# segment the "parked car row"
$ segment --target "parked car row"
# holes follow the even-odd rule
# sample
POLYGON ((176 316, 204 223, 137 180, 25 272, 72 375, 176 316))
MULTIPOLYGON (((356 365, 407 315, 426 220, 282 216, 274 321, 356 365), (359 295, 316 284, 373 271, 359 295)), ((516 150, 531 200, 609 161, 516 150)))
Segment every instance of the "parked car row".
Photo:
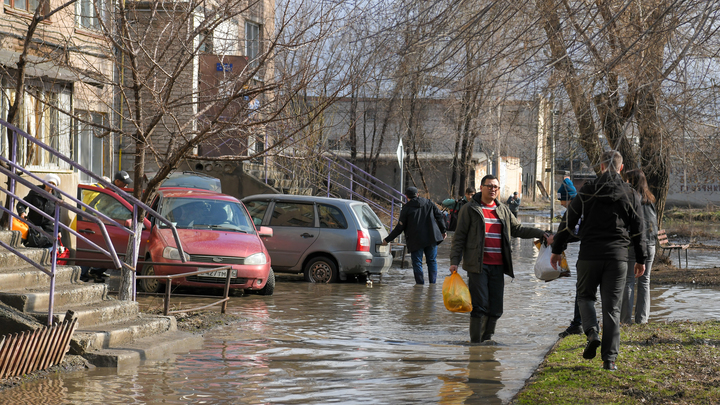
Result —
MULTIPOLYGON (((272 295, 275 285, 274 272, 303 273, 306 281, 327 283, 354 277, 362 278, 386 272, 392 261, 388 247, 381 245, 387 231, 373 210, 364 202, 331 198, 288 195, 253 195, 242 200, 220 193, 219 180, 205 176, 185 173, 171 176, 162 185, 150 206, 171 222, 176 229, 190 267, 183 265, 171 228, 160 221, 145 218, 139 256, 145 262, 138 265, 139 273, 145 275, 180 274, 227 265, 232 265, 231 288, 255 291, 265 295, 272 295)), ((110 218, 127 225, 132 217, 132 205, 109 189, 81 184, 78 188, 78 198, 110 218)), ((195 287, 223 287, 226 277, 226 271, 215 271, 198 275, 175 279, 173 284, 195 287)), ((75 258, 84 259, 80 264, 95 267, 107 267, 107 257, 79 238, 75 258)), ((107 248, 98 224, 81 215, 77 219, 77 231, 99 246, 107 248)), ((129 237, 126 231, 106 223, 106 228, 116 252, 124 255, 129 237)), ((165 280, 143 279, 138 282, 141 291, 159 292, 165 280)))

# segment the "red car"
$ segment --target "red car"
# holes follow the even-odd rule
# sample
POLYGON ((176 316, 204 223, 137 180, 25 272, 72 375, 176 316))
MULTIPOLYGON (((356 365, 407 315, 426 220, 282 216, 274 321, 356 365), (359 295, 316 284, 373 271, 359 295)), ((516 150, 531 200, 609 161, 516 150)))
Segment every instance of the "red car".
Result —
MULTIPOLYGON (((260 237, 272 237, 272 228, 261 227, 258 232, 243 203, 231 196, 207 190, 180 188, 161 188, 151 207, 175 225, 188 262, 197 266, 179 266, 173 265, 182 262, 170 227, 159 221, 145 219, 145 227, 139 252, 146 261, 164 264, 138 266, 142 275, 163 275, 184 273, 232 264, 231 289, 257 290, 261 295, 271 295, 274 290, 275 279, 269 255, 260 237)), ((98 187, 79 185, 79 199, 120 223, 125 223, 132 215, 132 206, 114 192, 98 187)), ((173 280, 174 285, 221 288, 225 284, 226 271, 218 271, 173 280)), ((97 224, 78 216, 77 230, 102 248, 106 246, 97 224)), ((114 247, 119 254, 124 254, 129 235, 115 226, 106 226, 114 247)), ((108 259, 78 238, 76 258, 108 259)), ((158 292, 165 280, 143 279, 138 282, 140 289, 149 292, 158 292)), ((107 267, 107 262, 82 262, 84 266, 107 267)))

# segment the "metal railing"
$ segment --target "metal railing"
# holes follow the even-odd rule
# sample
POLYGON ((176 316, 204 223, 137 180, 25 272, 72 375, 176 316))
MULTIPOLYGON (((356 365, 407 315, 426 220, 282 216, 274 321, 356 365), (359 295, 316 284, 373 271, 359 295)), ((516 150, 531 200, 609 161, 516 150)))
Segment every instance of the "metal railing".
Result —
MULTIPOLYGON (((221 304, 221 313, 225 314, 227 309, 227 305, 229 298, 230 283, 232 276, 232 266, 228 265, 215 268, 209 268, 187 273, 168 275, 139 275, 136 279, 161 279, 166 280, 166 284, 164 296, 163 313, 165 316, 176 313, 197 311, 221 304), (170 303, 173 279, 202 274, 221 270, 226 270, 226 275, 223 298, 215 302, 199 307, 190 308, 179 310, 169 311, 170 303)), ((217 296, 192 295, 193 298, 214 298, 217 296)), ((162 265, 167 263, 144 262, 144 264, 155 264, 162 265)), ((148 295, 161 295, 154 293, 144 293, 148 295)), ((186 295, 176 294, 176 296, 188 296, 186 295)))
MULTIPOLYGON (((319 156, 308 150, 309 155, 308 159, 317 159, 323 162, 324 172, 319 171, 311 166, 307 168, 314 178, 305 177, 297 181, 305 181, 318 190, 326 190, 327 197, 341 196, 331 190, 341 190, 350 199, 357 199, 367 203, 378 211, 386 214, 390 220, 385 226, 392 229, 401 205, 406 201, 404 194, 346 159, 331 152, 325 152, 319 156)), ((265 160, 280 172, 292 179, 297 176, 297 172, 292 168, 281 163, 282 156, 265 160)), ((265 184, 269 183, 268 173, 266 169, 264 179, 265 184)))
POLYGON ((0 246, 13 253, 50 277, 50 292, 48 314, 48 326, 52 323, 53 315, 57 257, 58 249, 58 236, 61 228, 86 242, 111 260, 116 269, 125 268, 132 271, 132 297, 135 301, 137 292, 135 286, 137 253, 129 265, 120 260, 109 237, 105 224, 116 227, 129 234, 138 246, 141 233, 134 230, 138 228, 138 214, 141 209, 161 222, 169 226, 172 231, 182 262, 187 261, 175 226, 168 220, 134 197, 85 168, 53 148, 9 123, 0 119, 0 126, 11 133, 10 140, 9 159, 0 154, 0 172, 9 178, 9 190, 0 186, 0 192, 11 197, 8 209, 3 203, 0 207, 8 215, 9 225, 14 217, 25 223, 33 230, 52 239, 50 271, 46 269, 44 264, 36 262, 8 244, 0 240, 0 246), (130 229, 62 190, 58 187, 41 179, 17 163, 18 149, 18 137, 24 138, 26 142, 31 143, 75 169, 87 175, 125 199, 134 209, 130 229), (60 213, 61 207, 89 219, 98 225, 108 249, 104 249, 60 221, 60 213), (55 212, 52 216, 26 202, 16 194, 16 183, 22 184, 55 203, 55 212), (13 213, 16 201, 20 201, 29 209, 38 213, 43 217, 53 221, 55 227, 52 234, 13 213), (27 177, 34 179, 40 186, 30 181, 27 177), (51 192, 46 191, 44 186, 50 186, 51 192), (73 204, 66 203, 64 198, 72 202, 73 204), (56 196, 56 191, 60 196, 56 196))

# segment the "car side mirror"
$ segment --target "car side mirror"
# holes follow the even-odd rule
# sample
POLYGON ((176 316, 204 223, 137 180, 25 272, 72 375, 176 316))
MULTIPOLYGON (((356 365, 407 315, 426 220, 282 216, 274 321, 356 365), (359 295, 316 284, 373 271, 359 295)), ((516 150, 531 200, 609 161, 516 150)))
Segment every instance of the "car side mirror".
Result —
MULTIPOLYGON (((147 229, 151 226, 150 222, 147 218, 143 218, 143 229, 147 229)), ((127 220, 126 219, 123 225, 127 228, 131 228, 132 224, 132 220, 130 219, 127 220)))
POLYGON ((272 237, 273 235, 273 229, 269 227, 264 226, 260 226, 258 232, 260 237, 272 237))

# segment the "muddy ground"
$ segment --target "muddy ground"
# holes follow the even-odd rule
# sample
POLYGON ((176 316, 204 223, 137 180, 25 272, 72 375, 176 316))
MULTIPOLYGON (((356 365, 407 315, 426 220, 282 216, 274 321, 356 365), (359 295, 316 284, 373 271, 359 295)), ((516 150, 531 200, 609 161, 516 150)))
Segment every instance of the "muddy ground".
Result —
POLYGON ((650 276, 651 284, 669 285, 683 284, 701 286, 720 286, 720 267, 709 268, 705 269, 679 269, 673 266, 669 266, 662 264, 656 266, 654 265, 650 276))

